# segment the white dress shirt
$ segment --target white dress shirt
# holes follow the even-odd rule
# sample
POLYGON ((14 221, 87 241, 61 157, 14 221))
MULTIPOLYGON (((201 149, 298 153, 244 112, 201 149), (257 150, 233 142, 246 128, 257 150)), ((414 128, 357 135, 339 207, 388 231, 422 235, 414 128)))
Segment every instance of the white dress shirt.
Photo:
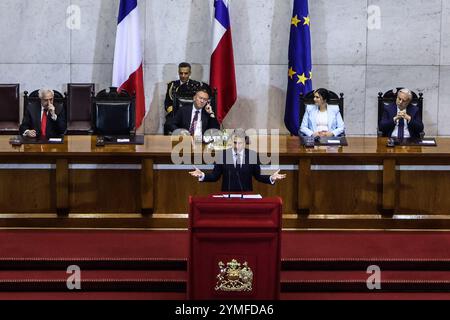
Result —
POLYGON ((320 111, 317 114, 316 120, 317 126, 317 131, 321 132, 322 131, 329 131, 328 128, 328 111, 322 111, 318 110, 320 111))

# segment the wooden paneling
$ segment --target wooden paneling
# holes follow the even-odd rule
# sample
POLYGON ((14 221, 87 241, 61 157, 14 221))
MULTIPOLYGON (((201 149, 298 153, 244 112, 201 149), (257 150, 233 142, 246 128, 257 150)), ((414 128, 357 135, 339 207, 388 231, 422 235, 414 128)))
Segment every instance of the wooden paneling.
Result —
POLYGON ((182 213, 186 214, 188 211, 188 201, 189 195, 206 195, 220 192, 221 184, 221 180, 213 183, 201 183, 195 178, 189 175, 188 171, 180 170, 159 170, 155 171, 155 181, 155 213, 162 213, 166 214, 177 213, 182 213))
POLYGON ((67 214, 69 211, 69 176, 68 159, 57 159, 56 162, 56 202, 57 212, 61 214, 67 214))
POLYGON ((397 211, 398 213, 413 214, 421 214, 434 215, 438 214, 445 215, 450 215, 450 198, 449 194, 450 182, 450 171, 401 171, 399 174, 398 196, 399 200, 397 211))
POLYGON ((141 178, 141 183, 140 187, 141 195, 141 205, 142 213, 147 214, 153 213, 154 209, 154 174, 153 167, 154 161, 151 159, 142 159, 141 178))
POLYGON ((379 211, 379 205, 381 196, 382 182, 382 172, 378 171, 314 171, 311 178, 314 182, 314 197, 312 213, 317 214, 377 214, 379 211))
POLYGON ((27 170, 16 169, 12 170, 0 170, 0 213, 56 213, 56 189, 55 170, 47 170, 43 169, 33 170, 27 170))
POLYGON ((393 159, 385 159, 383 163, 383 187, 382 210, 394 210, 396 205, 397 194, 396 185, 396 181, 395 160, 393 159))
POLYGON ((309 213, 312 206, 313 188, 314 188, 311 170, 311 159, 301 159, 298 163, 299 168, 298 181, 298 210, 301 212, 309 213))
MULTIPOLYGON (((0 203, 0 226, 29 227, 136 227, 141 228, 164 226, 186 227, 186 220, 178 214, 187 214, 188 195, 206 195, 220 192, 221 180, 214 183, 200 183, 189 175, 187 168, 155 169, 155 165, 171 163, 171 154, 174 145, 168 136, 145 136, 145 145, 108 145, 100 148, 95 145, 95 136, 67 136, 63 144, 47 145, 32 144, 15 147, 9 145, 7 136, 0 137, 0 203), (70 168, 79 164, 133 164, 135 169, 70 168), (33 169, 33 164, 56 165, 56 169, 33 169), (20 168, 20 164, 31 164, 31 169, 20 168), (62 212, 68 216, 55 215, 62 212)), ((438 147, 402 147, 386 148, 386 138, 366 137, 348 137, 348 147, 318 147, 305 149, 299 145, 298 137, 280 136, 278 142, 280 163, 292 166, 297 165, 299 170, 284 171, 288 177, 272 186, 254 182, 254 191, 266 197, 279 195, 283 200, 283 213, 290 215, 284 226, 303 227, 322 227, 357 228, 369 226, 387 228, 414 227, 415 219, 420 219, 416 226, 435 228, 450 226, 450 198, 446 194, 450 181, 450 172, 445 169, 439 171, 427 170, 426 165, 450 165, 450 138, 437 138, 438 147), (380 170, 367 168, 346 170, 338 169, 340 165, 378 166, 380 170), (399 220, 395 216, 383 215, 386 211, 396 214, 419 215, 415 218, 399 220), (410 171, 397 170, 403 165, 425 166, 423 170, 414 168, 410 171), (336 167, 333 169, 311 169, 323 165, 336 167)))
POLYGON ((70 212, 75 213, 140 213, 141 208, 139 187, 141 179, 139 170, 111 170, 107 169, 97 170, 92 170, 69 170, 70 190, 70 212))

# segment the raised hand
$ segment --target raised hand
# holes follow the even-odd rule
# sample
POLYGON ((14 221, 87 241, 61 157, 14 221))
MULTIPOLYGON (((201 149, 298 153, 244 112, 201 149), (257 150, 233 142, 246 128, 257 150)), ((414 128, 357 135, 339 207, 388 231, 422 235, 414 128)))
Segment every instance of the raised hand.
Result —
POLYGON ((204 174, 203 172, 196 167, 193 167, 196 169, 193 171, 189 172, 190 175, 194 177, 199 178, 203 176, 204 174))
POLYGON ((285 178, 286 178, 286 174, 279 174, 280 170, 278 170, 270 176, 272 181, 281 180, 285 178))

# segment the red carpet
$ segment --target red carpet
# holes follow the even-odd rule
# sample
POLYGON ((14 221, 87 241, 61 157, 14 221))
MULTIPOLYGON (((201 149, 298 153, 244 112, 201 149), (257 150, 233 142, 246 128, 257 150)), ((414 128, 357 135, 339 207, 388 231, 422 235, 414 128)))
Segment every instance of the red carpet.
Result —
MULTIPOLYGON (((188 231, 88 230, 0 230, 0 299, 186 299, 188 245, 188 231), (79 292, 67 292, 66 282, 66 267, 73 264, 81 267, 83 290, 79 292)), ((381 232, 363 231, 284 231, 282 235, 282 252, 281 299, 447 299, 450 295, 450 232, 390 231, 381 232), (378 265, 381 269, 382 290, 369 291, 366 285, 367 275, 366 270, 369 265, 378 265)))

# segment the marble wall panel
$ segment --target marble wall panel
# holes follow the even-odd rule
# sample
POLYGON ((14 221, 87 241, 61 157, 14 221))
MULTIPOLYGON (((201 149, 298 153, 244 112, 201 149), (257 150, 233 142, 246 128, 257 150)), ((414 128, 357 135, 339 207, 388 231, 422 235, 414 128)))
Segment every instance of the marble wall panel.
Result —
POLYGON ((335 1, 319 0, 309 1, 311 21, 311 32, 313 63, 318 64, 366 64, 366 45, 367 23, 367 5, 366 1, 354 0, 341 0, 335 1))
POLYGON ((438 122, 438 129, 437 134, 440 135, 450 136, 450 75, 450 66, 441 66, 440 69, 439 92, 439 99, 438 122))
POLYGON ((381 25, 380 29, 370 30, 368 34, 368 48, 367 63, 371 65, 438 65, 439 61, 441 17, 441 0, 400 0, 396 1, 384 0, 369 0, 369 4, 380 7, 381 19, 381 25))
POLYGON ((1 46, 0 55, 0 63, 70 63, 70 31, 66 24, 66 11, 70 3, 70 0, 1 0, 0 5, 0 41, 1 46))

